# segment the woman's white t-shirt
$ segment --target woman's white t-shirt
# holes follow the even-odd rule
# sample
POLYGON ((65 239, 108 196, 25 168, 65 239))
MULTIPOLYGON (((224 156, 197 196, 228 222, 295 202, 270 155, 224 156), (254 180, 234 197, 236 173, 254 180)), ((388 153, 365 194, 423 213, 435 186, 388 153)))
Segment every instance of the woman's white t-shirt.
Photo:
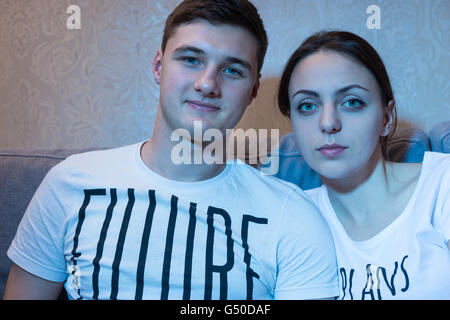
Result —
POLYGON ((355 241, 351 239, 338 219, 330 203, 325 185, 306 191, 321 211, 328 223, 334 238, 338 262, 340 285, 340 299, 370 300, 393 299, 450 299, 450 252, 447 244, 450 239, 450 154, 426 152, 424 158, 422 169, 414 192, 405 209, 392 223, 372 238, 364 241, 355 241))

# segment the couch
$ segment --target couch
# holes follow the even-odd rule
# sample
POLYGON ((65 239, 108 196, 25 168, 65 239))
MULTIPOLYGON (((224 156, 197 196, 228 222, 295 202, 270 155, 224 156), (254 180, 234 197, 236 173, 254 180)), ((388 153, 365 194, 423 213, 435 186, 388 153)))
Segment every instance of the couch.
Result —
MULTIPOLYGON (((19 223, 25 210, 35 191, 49 169, 71 154, 83 152, 90 149, 76 150, 10 150, 0 149, 0 288, 0 296, 2 298, 11 262, 6 254, 8 248, 16 232, 19 223)), ((423 158, 423 153, 428 150, 450 153, 450 120, 435 127, 428 135, 419 129, 399 128, 388 146, 389 158, 395 161, 420 162, 423 158)), ((307 166, 294 142, 292 133, 281 138, 279 153, 280 165, 290 173, 284 176, 278 176, 294 183, 305 189, 311 188, 321 184, 320 180, 317 175, 307 166)))

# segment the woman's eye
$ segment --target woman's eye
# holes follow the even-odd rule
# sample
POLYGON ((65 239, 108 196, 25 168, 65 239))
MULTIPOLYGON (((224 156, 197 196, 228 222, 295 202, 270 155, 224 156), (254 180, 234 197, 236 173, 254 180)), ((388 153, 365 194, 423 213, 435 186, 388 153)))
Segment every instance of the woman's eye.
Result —
POLYGON ((350 109, 354 109, 359 108, 363 106, 364 106, 364 102, 358 99, 349 99, 343 103, 343 107, 344 106, 350 109))
POLYGON ((302 113, 310 113, 314 111, 317 107, 313 103, 309 103, 307 102, 299 105, 298 110, 302 113))

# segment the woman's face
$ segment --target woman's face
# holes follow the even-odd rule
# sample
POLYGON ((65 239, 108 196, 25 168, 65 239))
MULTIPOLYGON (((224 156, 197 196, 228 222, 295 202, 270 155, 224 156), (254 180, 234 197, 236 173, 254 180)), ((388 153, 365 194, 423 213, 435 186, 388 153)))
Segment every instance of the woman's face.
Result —
POLYGON ((388 131, 387 127, 392 119, 391 113, 386 112, 381 99, 380 90, 375 78, 369 70, 352 58, 333 51, 320 51, 303 59, 293 70, 288 89, 290 105, 290 114, 296 140, 305 159, 311 168, 327 179, 339 179, 346 178, 366 173, 374 162, 382 157, 379 139, 381 135, 387 135, 388 131))

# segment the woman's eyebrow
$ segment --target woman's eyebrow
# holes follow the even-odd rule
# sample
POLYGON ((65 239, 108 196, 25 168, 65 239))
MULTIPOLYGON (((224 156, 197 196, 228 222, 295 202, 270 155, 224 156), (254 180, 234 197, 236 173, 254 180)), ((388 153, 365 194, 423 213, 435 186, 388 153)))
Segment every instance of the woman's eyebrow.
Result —
POLYGON ((301 89, 297 91, 293 94, 292 98, 293 97, 298 94, 304 94, 313 96, 318 98, 319 97, 321 96, 316 92, 311 90, 301 89))
MULTIPOLYGON (((368 92, 370 92, 370 90, 362 86, 356 84, 352 84, 339 89, 336 91, 335 96, 339 95, 345 92, 354 88, 358 88, 364 90, 368 92)), ((318 92, 311 90, 304 89, 300 89, 294 93, 292 97, 293 97, 298 94, 303 94, 308 95, 319 98, 320 96, 318 92)))
POLYGON ((342 94, 343 93, 349 90, 354 88, 358 88, 364 90, 368 92, 370 92, 370 90, 364 87, 357 84, 351 84, 353 85, 346 86, 336 91, 336 95, 342 94))

